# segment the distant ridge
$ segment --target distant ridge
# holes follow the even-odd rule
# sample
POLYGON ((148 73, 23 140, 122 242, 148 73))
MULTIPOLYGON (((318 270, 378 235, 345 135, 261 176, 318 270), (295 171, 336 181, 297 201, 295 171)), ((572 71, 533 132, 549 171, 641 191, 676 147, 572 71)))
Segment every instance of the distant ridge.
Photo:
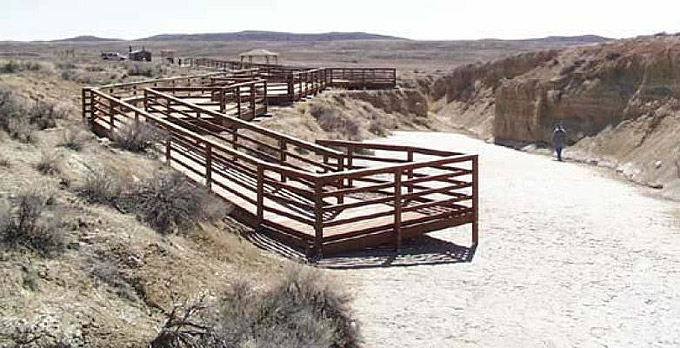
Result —
POLYGON ((613 40, 609 38, 596 35, 583 35, 579 36, 550 36, 542 38, 526 39, 520 41, 538 41, 560 43, 598 43, 613 40))
POLYGON ((487 41, 492 42, 496 41, 503 42, 517 42, 540 43, 570 44, 582 44, 599 43, 613 40, 613 39, 596 35, 581 35, 579 36, 551 36, 539 38, 517 39, 508 39, 488 38, 477 40, 470 40, 473 41, 487 41))
POLYGON ((136 40, 138 41, 173 41, 177 40, 204 41, 325 41, 348 40, 407 40, 398 37, 360 32, 334 32, 311 34, 305 34, 281 32, 261 31, 240 31, 242 32, 223 33, 185 34, 162 34, 136 40))
POLYGON ((101 42, 120 41, 124 41, 120 39, 108 38, 102 38, 95 36, 87 35, 84 35, 80 36, 57 40, 53 40, 50 42, 101 42))

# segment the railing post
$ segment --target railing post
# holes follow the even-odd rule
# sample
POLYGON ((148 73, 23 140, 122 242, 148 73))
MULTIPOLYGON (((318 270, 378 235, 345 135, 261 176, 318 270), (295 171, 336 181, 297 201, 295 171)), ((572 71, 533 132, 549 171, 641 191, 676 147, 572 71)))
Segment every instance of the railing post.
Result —
POLYGON ((288 91, 288 98, 290 103, 294 102, 294 79, 292 71, 289 76, 288 74, 288 81, 287 85, 288 91))
POLYGON ((479 179, 478 170, 478 156, 474 156, 472 160, 472 199, 473 219, 472 230, 472 243, 475 247, 478 243, 479 204, 478 177, 479 179))
POLYGON ((394 226, 395 238, 396 250, 399 251, 402 245, 402 234, 401 227, 402 209, 401 188, 402 170, 401 168, 397 168, 394 175, 394 226))
POLYGON ((149 98, 149 94, 148 90, 145 89, 144 92, 144 97, 143 104, 144 110, 148 112, 149 110, 148 100, 149 98))
MULTIPOLYGON (((283 138, 279 140, 279 147, 280 145, 279 152, 279 157, 280 165, 284 165, 287 159, 287 145, 286 141, 283 138)), ((282 182, 286 182, 286 177, 284 173, 282 171, 281 176, 281 180, 282 182)))
POLYGON ((235 90, 236 95, 237 109, 237 116, 240 120, 241 116, 241 95, 240 88, 238 85, 235 90))
MULTIPOLYGON (((414 157, 413 150, 409 149, 407 153, 407 161, 408 163, 412 163, 414 161, 414 157)), ((413 179, 414 175, 414 170, 415 169, 411 168, 407 170, 407 179, 409 180, 413 179)), ((409 193, 413 193, 413 184, 409 183, 409 185, 407 185, 407 192, 409 193)))
MULTIPOLYGON (((338 172, 342 173, 344 170, 344 158, 342 157, 337 157, 336 159, 338 172)), ((344 195, 345 194, 341 193, 336 196, 337 198, 337 203, 340 204, 344 203, 344 195)), ((338 189, 340 190, 344 189, 344 185, 345 179, 341 178, 338 185, 339 185, 338 189)))
POLYGON ((220 113, 224 113, 226 109, 226 88, 220 88, 219 91, 220 112, 220 113))
MULTIPOLYGON (((238 139, 238 127, 236 126, 234 126, 232 134, 232 145, 234 150, 238 150, 238 145, 237 147, 238 139)), ((235 163, 238 159, 236 155, 235 156, 234 154, 233 160, 235 163)))
POLYGON ((84 88, 82 90, 82 115, 83 119, 87 119, 87 96, 86 94, 87 90, 88 89, 84 88))
POLYGON ((206 187, 210 190, 211 190, 212 182, 212 146, 208 143, 206 143, 206 187))
POLYGON ((303 74, 301 71, 298 75, 299 83, 299 99, 303 99, 302 98, 304 92, 303 85, 303 77, 302 79, 303 74))
POLYGON ((109 120, 110 126, 109 131, 110 135, 113 135, 113 133, 115 126, 114 106, 112 100, 109 100, 109 120))
POLYGON ((167 166, 171 166, 171 137, 172 137, 171 133, 168 133, 166 137, 166 154, 165 152, 166 158, 166 164, 167 166))
POLYGON ((264 211, 264 168, 258 165, 257 170, 257 226, 259 227, 262 225, 264 218, 263 219, 264 211))
POLYGON ((250 103, 252 111, 252 116, 254 119, 257 115, 256 110, 256 84, 254 83, 252 83, 250 87, 250 103))
MULTIPOLYGON (((353 167, 353 152, 354 148, 351 145, 347 147, 347 169, 352 171, 353 167)), ((348 187, 353 187, 353 180, 350 178, 348 178, 348 187)))
POLYGON ((315 234, 314 243, 314 250, 315 256, 322 258, 323 232, 323 212, 322 208, 323 203, 322 196, 322 190, 323 186, 321 181, 318 178, 315 180, 314 193, 315 200, 314 209, 315 220, 314 225, 315 234))
POLYGON ((264 88, 263 93, 264 93, 263 97, 264 107, 264 113, 266 114, 268 111, 268 84, 267 80, 264 80, 264 88))

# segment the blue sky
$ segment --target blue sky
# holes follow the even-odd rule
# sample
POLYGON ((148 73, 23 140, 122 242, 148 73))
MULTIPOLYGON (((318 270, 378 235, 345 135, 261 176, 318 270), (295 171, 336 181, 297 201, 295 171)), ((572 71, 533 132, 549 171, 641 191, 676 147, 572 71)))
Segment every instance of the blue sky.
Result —
POLYGON ((187 33, 228 32, 246 30, 267 30, 306 33, 333 31, 362 31, 399 36, 415 39, 432 40, 491 38, 513 39, 560 35, 595 34, 618 38, 657 33, 663 31, 671 33, 680 32, 680 1, 667 1, 652 0, 635 2, 586 0, 552 1, 517 0, 511 1, 487 0, 462 1, 427 0, 391 1, 347 0, 330 1, 316 0, 187 0, 181 1, 133 0, 64 0, 58 1, 36 0, 1 0, 2 4, 0 15, 0 40, 44 40, 86 35, 131 39, 164 33, 187 33))

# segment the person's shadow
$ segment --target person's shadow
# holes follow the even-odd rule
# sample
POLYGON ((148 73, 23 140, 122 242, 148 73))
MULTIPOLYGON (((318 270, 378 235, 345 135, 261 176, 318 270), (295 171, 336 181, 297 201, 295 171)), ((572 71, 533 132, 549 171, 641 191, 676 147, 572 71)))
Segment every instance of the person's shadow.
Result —
POLYGON ((478 245, 464 246, 425 235, 407 240, 398 252, 390 245, 332 255, 319 260, 313 261, 306 258, 303 252, 259 233, 252 232, 245 235, 248 240, 260 248, 299 262, 312 263, 319 267, 331 269, 357 269, 387 267, 403 267, 425 265, 464 263, 472 262, 478 245))

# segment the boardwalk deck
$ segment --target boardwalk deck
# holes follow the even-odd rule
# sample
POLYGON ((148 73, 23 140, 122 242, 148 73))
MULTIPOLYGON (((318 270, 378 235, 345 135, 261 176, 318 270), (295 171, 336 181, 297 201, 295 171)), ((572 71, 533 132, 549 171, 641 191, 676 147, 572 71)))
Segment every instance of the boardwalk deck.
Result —
POLYGON ((216 79, 227 79, 228 75, 210 74, 197 77, 94 88, 83 89, 83 114, 91 123, 94 131, 101 135, 110 136, 119 129, 136 122, 147 122, 162 130, 168 137, 158 145, 165 155, 165 162, 237 207, 235 214, 241 221, 300 248, 309 255, 325 255, 392 242, 398 248, 403 240, 426 232, 469 223, 473 229, 472 241, 477 244, 477 156, 408 147, 337 141, 321 141, 310 143, 263 128, 246 121, 254 116, 267 111, 269 82, 263 79, 244 82, 216 83, 216 79), (179 86, 177 81, 184 81, 191 86, 179 86))

